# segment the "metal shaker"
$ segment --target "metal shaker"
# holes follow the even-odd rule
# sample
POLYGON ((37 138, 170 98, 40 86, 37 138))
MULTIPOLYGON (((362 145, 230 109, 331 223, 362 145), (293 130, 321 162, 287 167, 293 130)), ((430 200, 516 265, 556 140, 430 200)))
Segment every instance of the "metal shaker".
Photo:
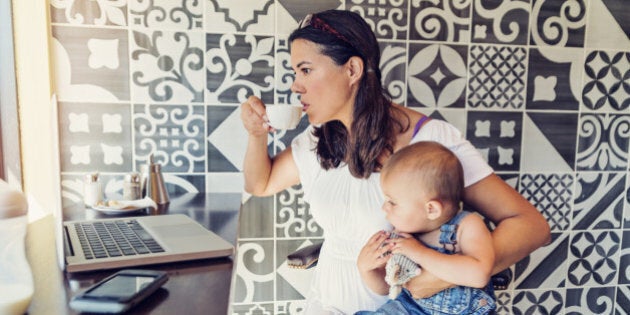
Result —
POLYGON ((152 153, 149 157, 148 168, 148 172, 146 180, 146 196, 150 198, 154 201, 159 205, 169 203, 170 199, 169 198, 168 192, 166 189, 165 184, 161 170, 161 165, 154 162, 152 153))

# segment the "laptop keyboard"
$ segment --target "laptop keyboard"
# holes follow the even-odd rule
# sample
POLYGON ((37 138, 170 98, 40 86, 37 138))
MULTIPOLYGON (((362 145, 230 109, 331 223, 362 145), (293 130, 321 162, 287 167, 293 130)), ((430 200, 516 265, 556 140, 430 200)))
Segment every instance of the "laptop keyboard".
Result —
POLYGON ((104 222, 82 223, 75 223, 74 226, 86 259, 139 255, 163 252, 165 251, 142 226, 134 219, 129 220, 121 219, 104 222))

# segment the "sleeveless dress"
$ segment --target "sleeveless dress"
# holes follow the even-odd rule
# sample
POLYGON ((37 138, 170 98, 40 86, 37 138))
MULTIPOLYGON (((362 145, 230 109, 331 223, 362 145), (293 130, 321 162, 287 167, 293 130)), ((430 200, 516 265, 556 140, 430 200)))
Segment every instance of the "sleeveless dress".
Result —
MULTIPOLYGON (((345 164, 335 169, 325 170, 320 167, 316 153, 317 138, 313 136, 313 126, 309 126, 306 130, 295 138, 291 144, 293 158, 298 168, 305 201, 309 203, 311 213, 324 232, 324 239, 319 258, 306 299, 305 314, 352 314, 361 310, 375 310, 388 300, 387 295, 382 296, 374 293, 363 283, 356 264, 359 252, 371 236, 378 231, 392 229, 381 209, 384 200, 380 185, 380 173, 373 173, 368 179, 359 179, 352 176, 345 164)), ((452 150, 463 164, 465 185, 470 185, 490 175, 493 171, 480 154, 461 134, 455 127, 443 121, 433 119, 427 122, 413 137, 411 143, 422 141, 437 141, 452 150)))

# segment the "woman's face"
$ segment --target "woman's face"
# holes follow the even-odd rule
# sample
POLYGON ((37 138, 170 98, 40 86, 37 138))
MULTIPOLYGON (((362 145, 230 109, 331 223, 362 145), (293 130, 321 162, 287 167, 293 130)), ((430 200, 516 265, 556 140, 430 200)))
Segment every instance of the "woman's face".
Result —
POLYGON ((356 92, 351 85, 349 68, 347 64, 339 66, 329 57, 321 53, 318 44, 302 39, 295 39, 291 45, 291 64, 295 74, 295 80, 291 87, 292 92, 300 94, 301 102, 311 124, 320 124, 335 120, 340 120, 347 126, 351 124, 352 109, 356 92))

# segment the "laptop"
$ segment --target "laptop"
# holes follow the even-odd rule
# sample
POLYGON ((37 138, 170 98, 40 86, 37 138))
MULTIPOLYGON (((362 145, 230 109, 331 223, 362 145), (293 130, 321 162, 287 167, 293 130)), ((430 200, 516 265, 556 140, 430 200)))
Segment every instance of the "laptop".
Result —
MULTIPOLYGON (((61 185, 55 185, 57 192, 52 212, 55 223, 55 234, 58 263, 61 269, 70 272, 75 272, 128 267, 211 258, 226 257, 235 254, 233 245, 184 214, 171 214, 131 217, 117 217, 76 221, 63 221, 63 213, 61 203, 61 185), (96 239, 98 233, 106 234, 105 241, 96 239)), ((51 138, 53 147, 54 180, 61 184, 59 155, 58 107, 56 95, 52 95, 51 100, 53 115, 51 138)))
POLYGON ((77 272, 128 267, 153 264, 212 258, 232 256, 235 248, 228 242, 184 214, 166 214, 164 215, 108 218, 73 221, 63 221, 61 230, 61 237, 63 241, 63 266, 67 272, 77 272))

